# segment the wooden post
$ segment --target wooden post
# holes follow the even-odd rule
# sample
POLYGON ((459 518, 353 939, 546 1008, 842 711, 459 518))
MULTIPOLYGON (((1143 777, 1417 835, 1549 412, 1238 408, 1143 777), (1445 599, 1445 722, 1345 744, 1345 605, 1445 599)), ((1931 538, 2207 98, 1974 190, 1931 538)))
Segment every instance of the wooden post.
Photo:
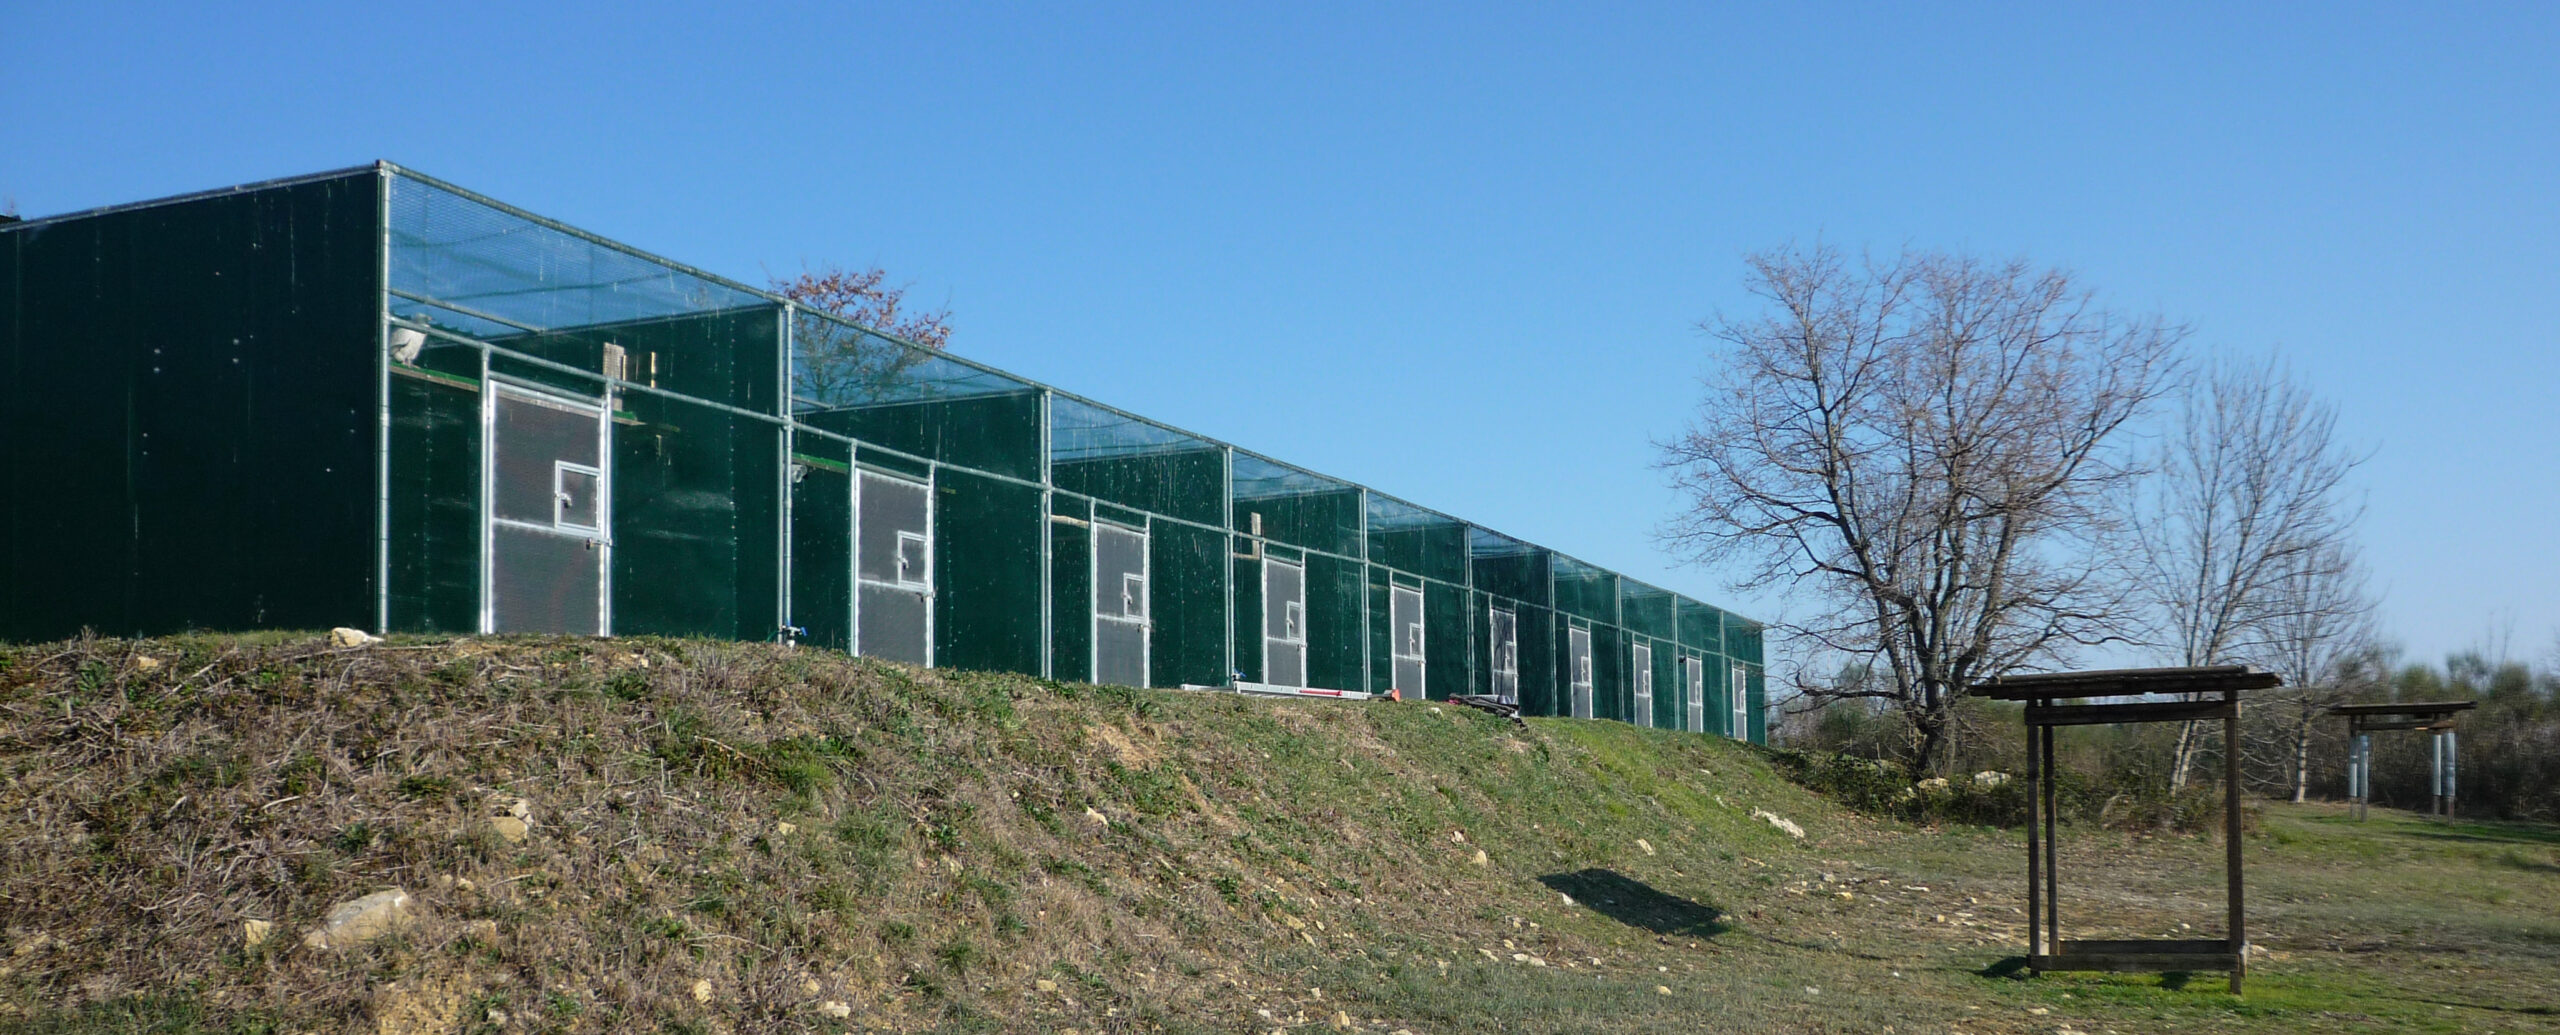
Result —
POLYGON ((2230 978, 2230 992, 2236 996, 2242 992, 2248 944, 2245 932, 2242 829, 2240 781, 2240 702, 2236 693, 2225 693, 2230 709, 2224 720, 2226 823, 2226 866, 2227 870, 2230 950, 2234 957, 2230 978))

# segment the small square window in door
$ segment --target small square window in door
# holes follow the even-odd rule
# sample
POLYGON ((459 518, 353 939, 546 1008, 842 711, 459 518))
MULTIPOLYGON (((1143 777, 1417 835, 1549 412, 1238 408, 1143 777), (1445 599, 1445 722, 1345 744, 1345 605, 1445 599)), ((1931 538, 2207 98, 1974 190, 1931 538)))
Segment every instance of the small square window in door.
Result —
POLYGON ((554 523, 558 528, 591 531, 600 530, 602 522, 601 472, 595 468, 561 462, 554 465, 554 523))

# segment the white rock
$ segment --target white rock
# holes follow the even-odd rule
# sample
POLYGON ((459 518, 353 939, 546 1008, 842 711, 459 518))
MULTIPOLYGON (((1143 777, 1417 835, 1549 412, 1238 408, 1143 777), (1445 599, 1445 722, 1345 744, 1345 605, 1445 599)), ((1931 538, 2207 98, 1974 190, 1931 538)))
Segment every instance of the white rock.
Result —
POLYGON ((841 1001, 829 1000, 819 1005, 819 1011, 825 1015, 839 1019, 849 1017, 852 1011, 850 1005, 841 1001))
POLYGON ((1481 849, 1477 849, 1472 858, 1472 864, 1479 867, 1489 867, 1489 858, 1486 852, 1481 849))
POLYGON ((2009 773, 1993 770, 1978 772, 1972 776, 1972 781, 1976 788, 1990 788, 2000 786, 2008 782, 2011 778, 2009 773))
POLYGON ((333 645, 339 647, 360 647, 380 642, 380 638, 359 629, 348 627, 338 627, 331 631, 330 638, 333 645))
POLYGON ((242 933, 244 945, 249 948, 255 948, 263 944, 272 936, 273 924, 269 921, 261 919, 248 919, 243 922, 242 933))
POLYGON ((333 906, 321 926, 308 932, 303 939, 304 946, 315 948, 341 948, 364 943, 407 928, 416 922, 417 910, 405 889, 390 888, 333 906))
POLYGON ((522 843, 529 835, 529 826, 525 819, 510 815, 499 815, 490 821, 491 828, 502 838, 511 843, 522 843))
POLYGON ((706 979, 699 979, 692 985, 691 992, 692 998, 698 1003, 708 1003, 712 1001, 714 994, 712 983, 706 979))
POLYGON ((1760 819, 1795 838, 1801 839, 1806 836, 1801 826, 1774 813, 1759 808, 1752 811, 1753 818, 1760 819))
POLYGON ((1643 851, 1645 855, 1650 856, 1657 854, 1655 850, 1646 839, 1638 838, 1635 843, 1638 848, 1643 851))
POLYGON ((1098 826, 1109 826, 1109 818, 1093 808, 1089 807, 1085 811, 1085 817, 1098 826))
POLYGON ((792 823, 784 821, 775 823, 773 833, 777 836, 788 836, 796 833, 798 827, 792 823))

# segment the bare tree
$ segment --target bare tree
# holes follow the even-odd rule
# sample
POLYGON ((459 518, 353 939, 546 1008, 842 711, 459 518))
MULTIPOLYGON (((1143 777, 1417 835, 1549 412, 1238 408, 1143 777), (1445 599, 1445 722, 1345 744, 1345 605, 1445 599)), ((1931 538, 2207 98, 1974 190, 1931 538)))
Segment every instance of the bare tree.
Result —
MULTIPOLYGON (((2260 361, 2221 361, 2185 390, 2179 418, 2157 459, 2157 473, 2137 503, 2142 578, 2173 661, 2187 667, 2244 662, 2259 652, 2277 624, 2296 617, 2300 606, 2329 606, 2329 602, 2290 591, 2287 583, 2340 578, 2343 571, 2306 571, 2324 564, 2353 564, 2353 551, 2342 548, 2358 513, 2340 499, 2342 482, 2360 461, 2342 450, 2334 436, 2335 410, 2293 380, 2273 358, 2260 361)), ((2178 729, 2170 770, 2171 790, 2182 790, 2203 747, 2197 722, 2178 729)))
POLYGON ((2273 612, 2259 632, 2256 660, 2285 676, 2287 684, 2256 710, 2251 749, 2263 762, 2271 762, 2292 802, 2305 801, 2311 772, 2312 747, 2322 723, 2332 723, 2328 710, 2389 678, 2388 653, 2379 645, 2367 581, 2352 544, 2341 540, 2300 556, 2278 576, 2271 594, 2273 612))
POLYGON ((1872 680, 1849 688, 1798 679, 1800 689, 1817 697, 1883 699, 1911 724, 1915 765, 1928 772, 1944 760, 1956 702, 1972 682, 2119 637, 2130 604, 2101 544, 2118 509, 2107 504, 2135 475, 2117 444, 2120 430, 2164 390, 2183 331, 2151 316, 2126 316, 2101 307, 2064 272, 1939 253, 1909 253, 1851 268, 1835 250, 1818 246, 1750 256, 1748 287, 1770 304, 1764 316, 1712 321, 1705 328, 1730 347, 1689 431, 1662 446, 1661 463, 1686 501, 1662 533, 1698 560, 1742 563, 1737 589, 1783 586, 1815 602, 1809 616, 1779 625, 1800 651, 1871 665, 1872 680))

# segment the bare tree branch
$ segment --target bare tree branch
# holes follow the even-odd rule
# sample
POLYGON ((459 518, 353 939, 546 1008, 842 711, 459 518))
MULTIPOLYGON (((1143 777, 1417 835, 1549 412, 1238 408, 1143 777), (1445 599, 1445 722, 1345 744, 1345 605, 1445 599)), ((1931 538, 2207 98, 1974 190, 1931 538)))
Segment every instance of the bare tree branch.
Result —
POLYGON ((1799 679, 1809 700, 1887 698, 1915 727, 1922 770, 1942 760, 1955 702, 1973 682, 2088 645, 2122 640, 2133 603, 2106 550, 2121 510, 2109 504, 2138 473, 2115 442, 2168 382, 2182 328, 2106 310, 2061 271, 1934 253, 1908 253, 1852 270, 1835 250, 1819 247, 1751 256, 1749 286, 1769 307, 1755 319, 1713 321, 1706 328, 1730 348, 1688 432, 1661 445, 1661 464, 1687 505, 1663 527, 1664 539, 1697 559, 1742 564, 1738 589, 1784 587, 1816 602, 1814 613, 1779 626, 1781 633, 1868 673, 1855 687, 1799 679))

